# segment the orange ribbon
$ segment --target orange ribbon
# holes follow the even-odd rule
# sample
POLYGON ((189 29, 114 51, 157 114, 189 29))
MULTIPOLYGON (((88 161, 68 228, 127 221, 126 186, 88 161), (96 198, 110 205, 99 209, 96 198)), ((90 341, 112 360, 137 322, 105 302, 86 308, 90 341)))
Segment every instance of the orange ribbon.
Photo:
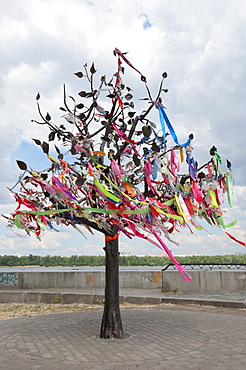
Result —
POLYGON ((109 241, 117 239, 120 233, 118 233, 120 232, 116 233, 113 237, 105 236, 105 241, 109 241))

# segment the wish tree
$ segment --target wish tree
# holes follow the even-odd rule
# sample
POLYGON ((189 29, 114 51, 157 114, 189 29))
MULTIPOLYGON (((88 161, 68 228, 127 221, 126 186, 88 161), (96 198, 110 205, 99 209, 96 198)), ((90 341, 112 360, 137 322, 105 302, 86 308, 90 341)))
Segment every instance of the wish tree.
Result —
MULTIPOLYGON (((119 286, 118 247, 120 232, 130 239, 137 237, 146 240, 166 252, 185 280, 190 281, 191 277, 173 256, 164 240, 177 244, 171 237, 177 230, 185 228, 202 230, 201 219, 212 225, 224 229, 235 224, 224 225, 221 205, 226 197, 230 206, 231 163, 227 160, 226 171, 221 171, 222 161, 215 147, 211 147, 209 161, 200 167, 193 156, 192 133, 184 142, 180 142, 162 103, 162 95, 168 91, 163 86, 168 73, 164 72, 155 97, 150 91, 146 77, 131 64, 126 55, 116 48, 113 53, 117 59, 117 70, 109 81, 106 76, 99 77, 96 85, 97 72, 94 63, 89 67, 85 64, 82 71, 74 73, 88 88, 79 92, 76 99, 68 95, 64 85, 62 113, 62 124, 55 124, 49 113, 43 114, 40 104, 40 93, 36 97, 37 105, 40 118, 32 122, 49 127, 48 140, 43 142, 36 138, 32 138, 47 157, 48 168, 43 171, 36 171, 20 160, 16 161, 22 172, 16 185, 11 190, 16 200, 17 206, 14 212, 6 217, 10 228, 16 227, 28 235, 35 234, 39 240, 47 229, 56 230, 61 224, 75 228, 82 234, 84 229, 91 233, 95 230, 103 234, 105 238, 106 272, 105 303, 100 335, 103 338, 123 338, 123 332, 119 304, 119 286), (146 108, 137 113, 132 89, 126 85, 124 74, 125 66, 133 69, 140 77, 139 83, 144 84, 147 95, 138 99, 140 105, 146 104, 146 108)), ((244 245, 228 233, 229 237, 244 245)))

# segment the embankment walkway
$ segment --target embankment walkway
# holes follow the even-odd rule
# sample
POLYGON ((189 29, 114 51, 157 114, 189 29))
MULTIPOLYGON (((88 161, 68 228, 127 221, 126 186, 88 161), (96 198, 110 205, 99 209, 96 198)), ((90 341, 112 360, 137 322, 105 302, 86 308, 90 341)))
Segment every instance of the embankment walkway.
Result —
MULTIPOLYGON (((53 370, 120 369, 124 370, 143 369, 224 369, 241 369, 246 368, 246 292, 210 294, 161 293, 160 289, 142 290, 133 290, 123 289, 121 293, 122 300, 134 303, 164 303, 151 307, 142 306, 136 310, 122 310, 123 325, 126 338, 119 340, 103 340, 98 337, 102 315, 102 311, 68 313, 4 320, 0 321, 1 338, 0 345, 0 369, 21 370, 27 370, 48 369, 53 370), (167 304, 171 299, 176 301, 171 303, 167 304)), ((20 301, 23 297, 32 300, 28 294, 33 294, 33 304, 36 299, 51 300, 56 297, 61 297, 64 303, 74 303, 83 299, 92 301, 103 299, 103 291, 98 288, 90 291, 80 290, 64 290, 51 289, 44 291, 9 291, 1 292, 1 299, 8 297, 9 301, 20 301)))

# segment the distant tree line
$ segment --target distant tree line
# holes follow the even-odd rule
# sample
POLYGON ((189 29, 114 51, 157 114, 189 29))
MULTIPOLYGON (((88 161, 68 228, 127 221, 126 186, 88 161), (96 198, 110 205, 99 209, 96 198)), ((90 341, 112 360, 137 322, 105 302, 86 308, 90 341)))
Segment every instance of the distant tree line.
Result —
MULTIPOLYGON (((40 256, 29 254, 29 256, 22 256, 20 257, 12 255, 8 255, 0 256, 0 266, 34 266, 34 265, 47 267, 54 266, 72 267, 75 266, 105 266, 105 257, 101 256, 73 255, 69 257, 53 256, 48 255, 46 256, 40 256)), ((175 258, 182 264, 187 264, 198 263, 209 264, 213 263, 217 264, 226 263, 234 263, 232 264, 246 263, 246 255, 226 255, 204 256, 194 256, 177 257, 175 258)), ((120 266, 163 266, 170 263, 170 259, 168 257, 148 256, 139 256, 133 255, 125 256, 123 255, 118 257, 120 266)))

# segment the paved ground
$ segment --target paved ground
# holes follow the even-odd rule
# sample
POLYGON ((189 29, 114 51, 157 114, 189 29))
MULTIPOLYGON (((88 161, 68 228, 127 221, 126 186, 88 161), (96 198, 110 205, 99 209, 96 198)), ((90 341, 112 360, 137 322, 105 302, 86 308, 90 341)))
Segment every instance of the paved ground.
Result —
MULTIPOLYGON (((82 369, 168 369, 241 369, 246 368, 246 309, 241 309, 210 307, 169 305, 163 304, 158 306, 153 310, 122 310, 124 332, 129 336, 121 340, 103 340, 98 337, 102 312, 89 312, 57 314, 0 321, 0 369, 15 370, 28 370, 45 369, 58 370, 69 369, 73 370, 82 369)), ((219 299, 224 302, 235 301, 245 301, 245 291, 237 294, 217 298, 212 295, 203 296, 203 298, 214 300, 219 299)), ((139 290, 137 296, 142 297, 139 290)))

